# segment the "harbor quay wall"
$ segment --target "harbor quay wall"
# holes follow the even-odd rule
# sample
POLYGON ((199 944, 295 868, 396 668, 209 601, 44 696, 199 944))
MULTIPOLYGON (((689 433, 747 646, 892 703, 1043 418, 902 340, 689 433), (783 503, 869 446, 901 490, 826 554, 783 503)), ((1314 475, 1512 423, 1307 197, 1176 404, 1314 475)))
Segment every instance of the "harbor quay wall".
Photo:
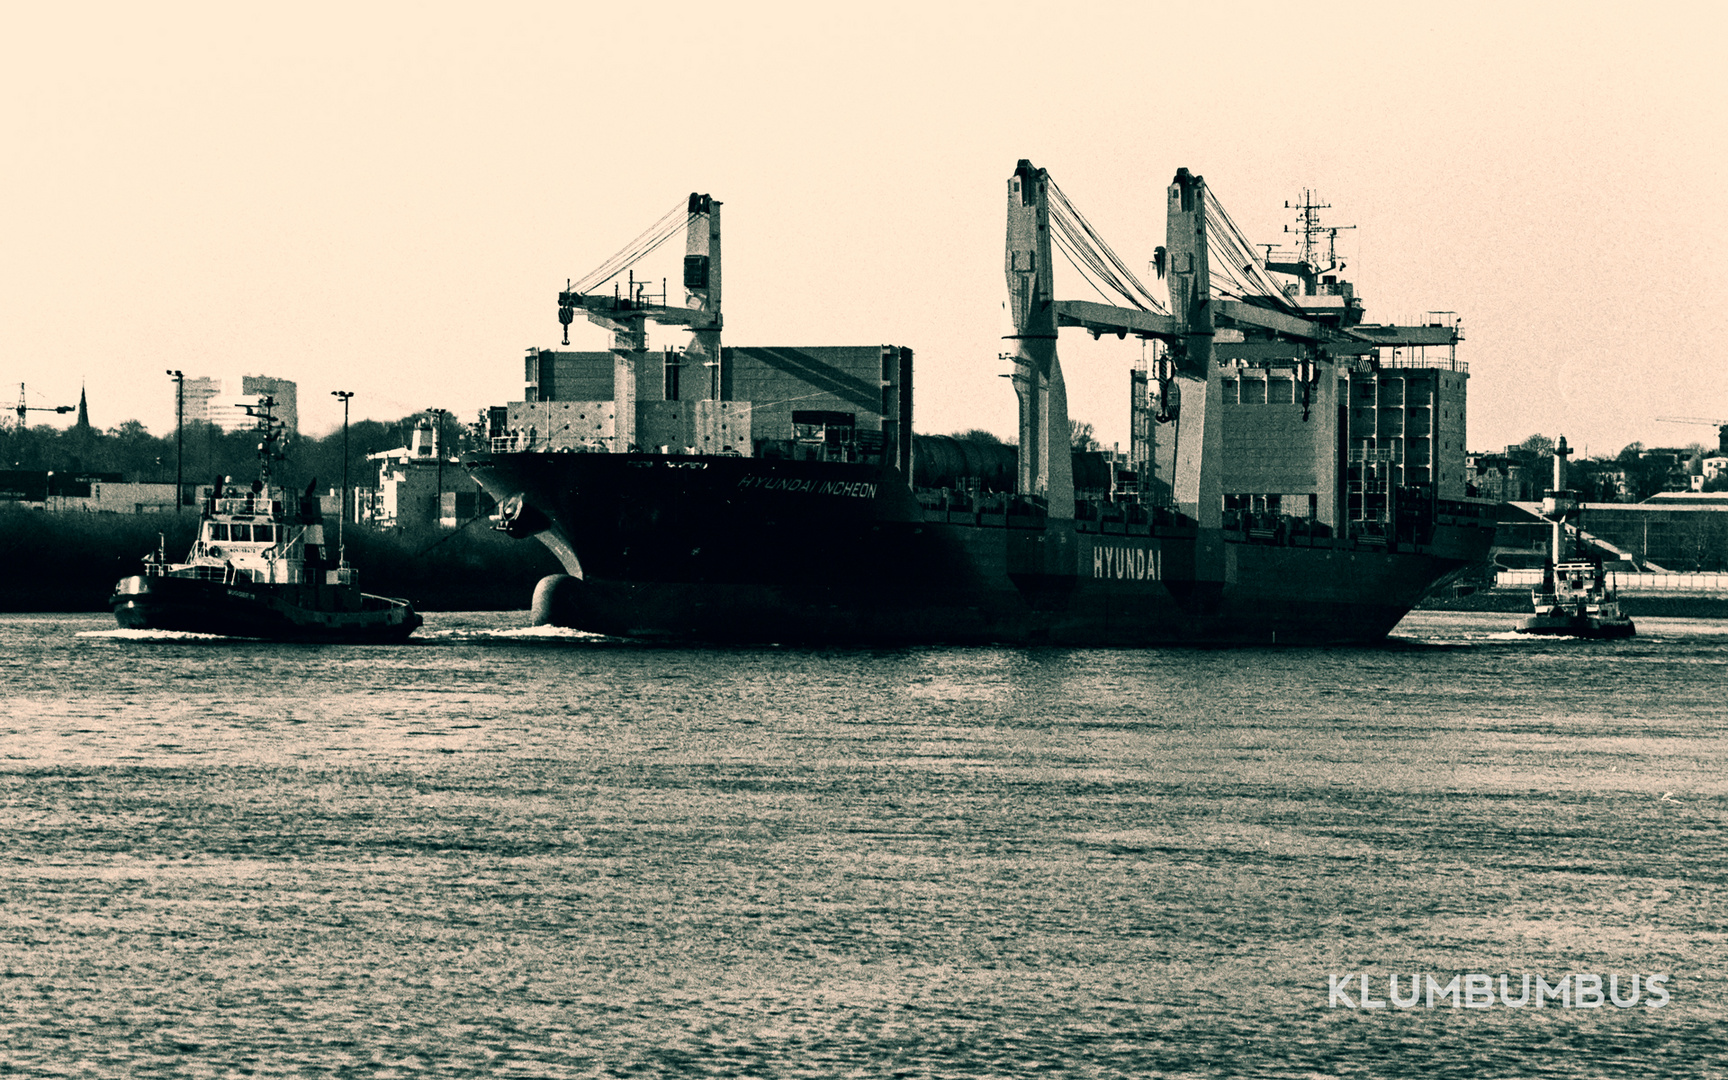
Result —
MULTIPOLYGON (((1687 593, 1728 598, 1728 572, 1688 572, 1666 573, 1609 571, 1606 575, 1608 585, 1623 595, 1652 592, 1667 594, 1687 593)), ((1542 584, 1543 571, 1536 569, 1500 570, 1495 576, 1495 587, 1530 589, 1542 584)))
MULTIPOLYGON (((1709 619, 1728 618, 1728 592, 1681 591, 1674 588, 1621 592, 1618 599, 1622 610, 1634 619, 1644 617, 1709 619)), ((1426 597, 1417 606, 1422 610, 1493 612, 1528 615, 1532 609, 1532 593, 1529 587, 1490 587, 1459 593, 1443 587, 1426 597)))
MULTIPOLYGON (((0 506, 0 612, 89 612, 106 610, 116 582, 142 570, 142 559, 162 545, 171 559, 183 559, 192 544, 198 518, 197 513, 115 514, 46 511, 0 506)), ((563 571, 555 558, 537 541, 513 540, 477 522, 464 530, 380 529, 348 524, 344 537, 349 561, 360 571, 360 585, 366 592, 409 599, 421 610, 526 610, 541 577, 563 571)), ((334 523, 326 524, 328 539, 335 541, 334 523)))

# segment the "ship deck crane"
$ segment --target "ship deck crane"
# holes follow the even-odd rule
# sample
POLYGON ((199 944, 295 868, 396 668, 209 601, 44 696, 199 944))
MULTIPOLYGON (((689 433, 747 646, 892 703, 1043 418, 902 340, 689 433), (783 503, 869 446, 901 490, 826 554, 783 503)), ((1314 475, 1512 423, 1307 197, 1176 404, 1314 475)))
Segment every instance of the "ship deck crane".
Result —
MULTIPOLYGON (((1306 422, 1316 408, 1323 422, 1314 426, 1314 518, 1330 527, 1340 527, 1333 434, 1337 381, 1322 374, 1325 365, 1375 366, 1382 348, 1454 347, 1463 337, 1458 320, 1442 318, 1415 326, 1362 324, 1361 307, 1348 283, 1327 278, 1308 288, 1323 270, 1310 229, 1298 263, 1259 256, 1201 178, 1181 168, 1167 189, 1166 244, 1156 249, 1153 264, 1168 286, 1168 303, 1160 301, 1135 279, 1043 170, 1022 159, 1008 185, 1007 268, 1014 386, 1020 399, 1018 494, 1046 500, 1051 517, 1066 517, 1072 504, 1064 381, 1056 350, 1057 331, 1065 326, 1162 343, 1155 371, 1134 374, 1136 468, 1143 468, 1141 444, 1150 445, 1150 419, 1175 424, 1169 468, 1173 505, 1202 530, 1192 579, 1216 590, 1224 576, 1224 552, 1216 538, 1222 505, 1221 362, 1290 368, 1306 422), (1051 272, 1051 247, 1058 247, 1103 301, 1057 299, 1051 272), (1302 296, 1274 277, 1277 272, 1303 279, 1302 296)), ((1317 207, 1308 196, 1301 210, 1311 227, 1317 207)))
MULTIPOLYGON (((706 369, 708 376, 699 396, 719 402, 726 394, 721 343, 721 202, 696 192, 590 274, 559 292, 558 318, 564 329, 564 343, 569 345, 568 330, 578 310, 591 322, 613 332, 614 401, 635 401, 635 356, 647 349, 647 322, 680 326, 692 334, 683 356, 683 366, 706 369), (685 305, 668 305, 664 288, 656 303, 645 282, 637 282, 632 272, 627 293, 615 286, 611 294, 593 292, 676 235, 681 228, 686 237, 682 279, 685 305)), ((635 442, 635 419, 628 408, 618 410, 613 434, 619 447, 628 447, 635 442)))

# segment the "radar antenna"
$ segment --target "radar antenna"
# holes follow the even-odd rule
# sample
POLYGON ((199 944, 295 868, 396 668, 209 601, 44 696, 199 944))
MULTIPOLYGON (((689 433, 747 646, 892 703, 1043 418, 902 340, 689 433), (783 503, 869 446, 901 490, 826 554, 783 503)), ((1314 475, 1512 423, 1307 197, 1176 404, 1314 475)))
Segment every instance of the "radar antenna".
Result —
POLYGON ((261 490, 269 487, 271 470, 271 462, 285 459, 283 446, 284 422, 274 417, 273 410, 276 400, 272 395, 262 395, 255 404, 240 403, 247 415, 255 420, 254 429, 258 435, 259 483, 261 490))

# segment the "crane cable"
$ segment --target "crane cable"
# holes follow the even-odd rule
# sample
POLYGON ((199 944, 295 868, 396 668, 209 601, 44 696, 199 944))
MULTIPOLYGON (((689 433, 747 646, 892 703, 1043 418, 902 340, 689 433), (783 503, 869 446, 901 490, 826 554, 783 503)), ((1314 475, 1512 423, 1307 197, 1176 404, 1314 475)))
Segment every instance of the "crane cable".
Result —
POLYGON ((1257 283, 1250 280, 1255 262, 1242 251, 1235 237, 1231 236, 1222 220, 1209 203, 1207 210, 1207 236, 1214 257, 1210 261, 1214 286, 1221 292, 1232 291, 1223 287, 1220 278, 1227 279, 1241 295, 1257 292, 1257 283))
POLYGON ((1072 223, 1060 218, 1053 218, 1056 229, 1053 233, 1056 245, 1072 266, 1105 303, 1115 305, 1126 299, 1136 308, 1144 310, 1144 306, 1131 296, 1125 296, 1125 290, 1107 266, 1074 229, 1072 223))
POLYGON ((688 200, 681 199, 673 208, 597 268, 571 286, 571 291, 578 293, 588 292, 616 276, 663 244, 682 230, 697 216, 688 211, 688 200))
POLYGON ((1163 306, 1135 276, 1078 211, 1059 194, 1060 201, 1054 204, 1057 212, 1053 217, 1058 227, 1058 236, 1065 241, 1064 252, 1078 267, 1082 263, 1119 296, 1137 309, 1163 311, 1163 306))
MULTIPOLYGON (((1272 277, 1221 201, 1211 191, 1206 202, 1208 240, 1230 258, 1222 263, 1230 280, 1238 286, 1240 298, 1246 300, 1258 299, 1271 300, 1279 307, 1291 313, 1299 314, 1299 309, 1287 300, 1282 288, 1272 277)), ((1226 295, 1229 290, 1217 289, 1226 295)), ((1221 264, 1214 260, 1215 267, 1221 264)))
POLYGON ((1165 306, 1146 288, 1061 190, 1051 177, 1049 182, 1051 218, 1056 227, 1054 235, 1067 258, 1102 295, 1101 282, 1138 310, 1167 313, 1165 306))

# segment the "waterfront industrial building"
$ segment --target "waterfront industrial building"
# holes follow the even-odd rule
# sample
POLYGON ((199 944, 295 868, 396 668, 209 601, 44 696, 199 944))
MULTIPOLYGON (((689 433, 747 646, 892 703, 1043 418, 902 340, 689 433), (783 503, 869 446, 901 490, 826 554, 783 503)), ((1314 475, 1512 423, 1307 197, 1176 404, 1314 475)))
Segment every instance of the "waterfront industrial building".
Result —
MULTIPOLYGON (((150 513, 173 513, 175 509, 175 484, 171 482, 128 481, 122 473, 39 470, 0 470, 0 504, 50 511, 133 514, 150 513)), ((205 484, 190 489, 200 499, 208 497, 211 485, 205 484)))
POLYGON ((355 520, 389 528, 420 527, 438 525, 452 529, 467 522, 485 509, 483 496, 461 468, 458 459, 446 453, 438 424, 422 417, 412 432, 409 445, 368 455, 378 470, 374 487, 355 489, 355 520))

